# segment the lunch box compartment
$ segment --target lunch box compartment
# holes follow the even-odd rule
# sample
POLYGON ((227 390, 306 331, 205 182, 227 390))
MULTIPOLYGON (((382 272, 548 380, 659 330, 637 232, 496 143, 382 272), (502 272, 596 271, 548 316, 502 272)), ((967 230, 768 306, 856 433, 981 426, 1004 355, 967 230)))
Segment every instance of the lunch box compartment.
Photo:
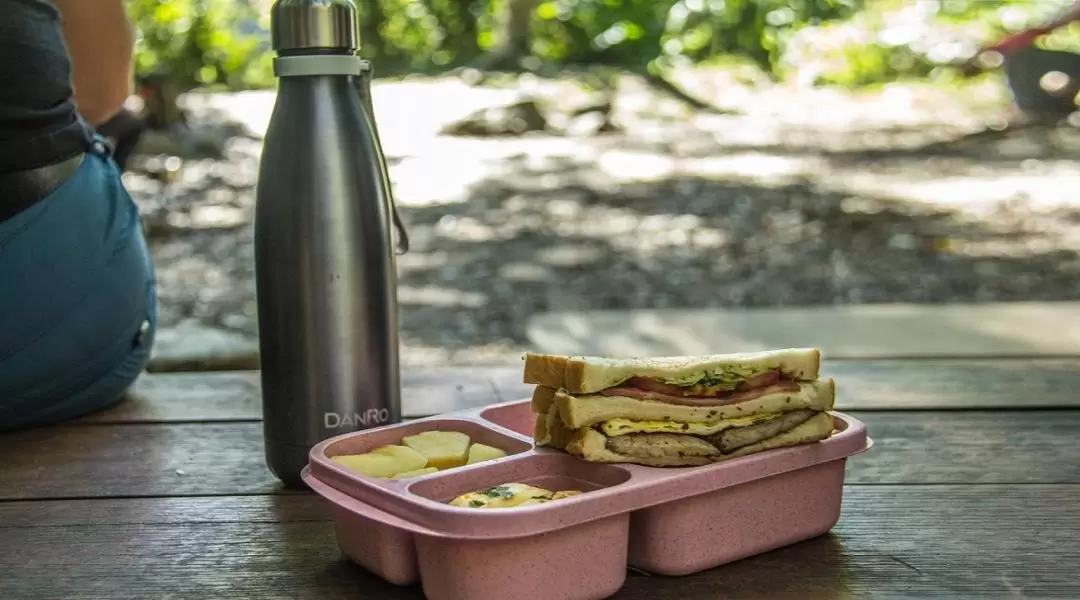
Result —
POLYGON ((846 459, 832 461, 637 511, 632 514, 629 540, 628 565, 657 574, 675 576, 698 572, 824 534, 836 524, 840 515, 846 459))
MULTIPOLYGON (((577 490, 585 493, 619 485, 629 480, 631 476, 627 470, 613 465, 588 463, 569 455, 558 453, 544 453, 460 472, 450 472, 411 483, 406 490, 410 493, 441 503, 446 503, 463 494, 482 490, 508 483, 522 483, 556 491, 577 490)), ((481 509, 487 511, 504 509, 481 509)))
POLYGON ((347 558, 361 567, 393 584, 410 585, 420 583, 428 600, 466 600, 512 596, 516 600, 592 600, 609 597, 617 592, 625 582, 630 514, 624 513, 537 535, 508 539, 462 539, 438 533, 359 501, 314 477, 308 467, 303 474, 305 482, 332 505, 339 548, 347 558))
POLYGON ((479 413, 480 418, 525 436, 532 437, 534 433, 536 414, 531 411, 531 402, 518 402, 490 407, 483 410, 479 413))
MULTIPOLYGON (((471 600, 493 598, 513 598, 517 600, 588 600, 606 598, 616 593, 625 582, 629 514, 622 514, 535 536, 500 540, 458 540, 417 535, 416 544, 424 594, 430 600, 471 600)), ((504 509, 475 509, 480 510, 508 510, 504 509)))
POLYGON ((509 431, 504 431, 477 419, 441 417, 423 419, 339 435, 316 444, 309 452, 309 467, 312 476, 346 494, 402 518, 417 517, 422 519, 425 513, 401 501, 417 498, 406 492, 406 488, 414 482, 442 477, 519 459, 533 457, 533 444, 509 431), (404 479, 387 479, 371 477, 331 460, 335 456, 366 453, 385 445, 401 445, 404 437, 428 431, 459 431, 469 436, 471 443, 484 444, 507 452, 507 456, 404 479))
MULTIPOLYGON (((414 534, 406 530, 362 516, 335 503, 333 510, 335 534, 340 551, 351 561, 391 583, 398 585, 411 585, 420 582, 420 577, 416 557, 414 534)), ((390 514, 384 517, 392 518, 390 514)))
MULTIPOLYGON (((479 443, 501 449, 511 456, 530 450, 533 446, 530 442, 503 433, 472 420, 444 418, 420 420, 348 434, 335 438, 324 450, 325 456, 331 458, 338 455, 363 454, 383 445, 402 445, 402 438, 429 431, 454 431, 468 435, 472 443, 479 443)), ((358 477, 367 477, 362 474, 349 470, 358 477)))

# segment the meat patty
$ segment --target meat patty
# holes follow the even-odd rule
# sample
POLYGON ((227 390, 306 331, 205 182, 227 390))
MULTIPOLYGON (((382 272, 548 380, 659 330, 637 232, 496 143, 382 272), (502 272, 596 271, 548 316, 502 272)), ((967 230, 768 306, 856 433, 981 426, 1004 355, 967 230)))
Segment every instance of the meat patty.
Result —
POLYGON ((720 455, 718 449, 703 439, 688 435, 660 433, 637 433, 609 438, 606 445, 610 451, 627 456, 642 458, 704 457, 720 455))
POLYGON ((781 434, 802 424, 814 416, 818 412, 810 409, 803 409, 785 413, 779 417, 760 423, 743 427, 731 428, 709 436, 706 439, 721 452, 726 454, 741 448, 781 434))

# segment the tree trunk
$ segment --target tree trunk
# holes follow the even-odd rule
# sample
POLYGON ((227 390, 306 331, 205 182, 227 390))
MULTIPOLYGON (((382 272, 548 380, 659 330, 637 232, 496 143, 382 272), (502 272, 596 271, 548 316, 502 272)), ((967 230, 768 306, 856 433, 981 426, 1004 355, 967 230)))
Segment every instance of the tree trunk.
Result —
POLYGON ((475 51, 477 44, 477 24, 476 17, 471 10, 473 4, 475 0, 456 0, 455 4, 461 24, 461 29, 460 34, 467 39, 471 50, 475 51))
POLYGON ((537 0, 505 0, 497 21, 497 45, 487 62, 487 68, 497 68, 517 66, 517 61, 530 53, 530 31, 533 12, 537 5, 537 0))

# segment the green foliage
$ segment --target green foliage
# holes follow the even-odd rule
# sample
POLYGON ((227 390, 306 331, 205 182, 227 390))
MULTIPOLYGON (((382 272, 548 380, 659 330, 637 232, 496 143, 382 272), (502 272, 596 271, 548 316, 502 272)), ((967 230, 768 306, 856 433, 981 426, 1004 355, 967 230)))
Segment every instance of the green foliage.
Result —
MULTIPOLYGON (((768 69, 779 54, 784 30, 802 23, 814 23, 851 14, 863 0, 545 0, 538 2, 534 12, 531 50, 538 58, 556 64, 601 64, 615 66, 665 66, 680 61, 698 61, 729 54, 746 56, 768 69)), ((238 26, 255 23, 266 28, 265 18, 247 2, 224 0, 131 0, 129 9, 140 34, 137 51, 139 73, 165 68, 183 85, 223 84, 232 88, 264 84, 270 73, 265 29, 239 33, 238 26)), ((471 63, 496 44, 496 18, 506 0, 369 0, 357 2, 364 55, 380 59, 380 71, 431 71, 471 63)))
POLYGON ((611 65, 665 67, 680 63, 699 62, 722 56, 739 56, 751 60, 770 72, 781 49, 785 33, 793 27, 848 16, 862 5, 860 0, 548 0, 537 6, 532 51, 541 58, 562 63, 601 63, 611 65))
POLYGON ((771 72, 781 54, 788 36, 800 27, 847 17, 857 12, 862 6, 862 0, 752 0, 688 1, 684 0, 673 7, 668 16, 667 35, 663 45, 666 56, 699 61, 719 55, 738 55, 751 59, 765 70, 771 72))
POLYGON ((560 63, 644 64, 657 55, 664 32, 664 21, 671 3, 654 0, 548 0, 538 5, 534 16, 532 50, 540 58, 560 63))
POLYGON ((263 85, 273 79, 266 35, 256 33, 259 25, 265 26, 258 11, 247 2, 232 0, 128 0, 128 12, 137 31, 135 65, 137 77, 159 72, 166 72, 173 82, 184 88, 213 85, 222 85, 234 89, 263 85))
MULTIPOLYGON (((767 73, 782 77, 797 74, 820 82, 854 86, 885 82, 899 77, 932 75, 974 51, 977 44, 1029 24, 1034 17, 1044 17, 1048 3, 1023 0, 734 0, 536 0, 532 21, 530 52, 546 65, 599 65, 659 71, 674 66, 734 57, 751 61, 767 73)), ((130 12, 138 29, 137 68, 140 75, 164 69, 183 87, 213 85, 240 88, 272 84, 265 0, 129 0, 130 12), (261 2, 263 11, 252 7, 251 2, 261 2)), ((476 62, 496 45, 498 16, 507 0, 357 0, 363 54, 377 60, 377 73, 435 72, 476 62)), ((1080 48, 1077 35, 1054 34, 1043 45, 1080 48)))
MULTIPOLYGON (((897 0, 881 0, 848 19, 802 28, 789 37, 784 54, 775 64, 777 73, 812 78, 815 82, 853 87, 889 82, 904 78, 927 77, 946 80, 955 78, 958 73, 953 67, 974 56, 983 44, 1001 39, 1007 34, 1047 21, 1062 4, 1016 0, 923 0, 916 2, 897 0)), ((1078 46, 1075 30, 1064 29, 1040 40, 1038 45, 1064 49, 1078 46)))

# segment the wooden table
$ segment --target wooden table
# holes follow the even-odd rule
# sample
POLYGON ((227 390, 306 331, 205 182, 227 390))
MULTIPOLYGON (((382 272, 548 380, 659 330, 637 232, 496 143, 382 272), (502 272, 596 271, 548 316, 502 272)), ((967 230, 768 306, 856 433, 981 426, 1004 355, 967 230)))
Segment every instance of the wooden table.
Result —
MULTIPOLYGON (((1080 359, 1011 360, 833 362, 824 369, 839 380, 838 408, 865 420, 876 447, 850 460, 842 518, 831 534, 699 574, 675 579, 631 573, 618 599, 638 599, 987 598, 1080 598, 1080 359)), ((110 411, 66 426, 0 435, 0 599, 128 598, 141 600, 204 598, 372 599, 422 598, 418 588, 394 588, 340 558, 325 505, 313 494, 282 491, 263 464, 257 378, 253 373, 154 374, 139 381, 135 398, 110 411)), ((525 397, 518 368, 470 368, 407 372, 405 379, 405 410, 411 417, 525 397)))

